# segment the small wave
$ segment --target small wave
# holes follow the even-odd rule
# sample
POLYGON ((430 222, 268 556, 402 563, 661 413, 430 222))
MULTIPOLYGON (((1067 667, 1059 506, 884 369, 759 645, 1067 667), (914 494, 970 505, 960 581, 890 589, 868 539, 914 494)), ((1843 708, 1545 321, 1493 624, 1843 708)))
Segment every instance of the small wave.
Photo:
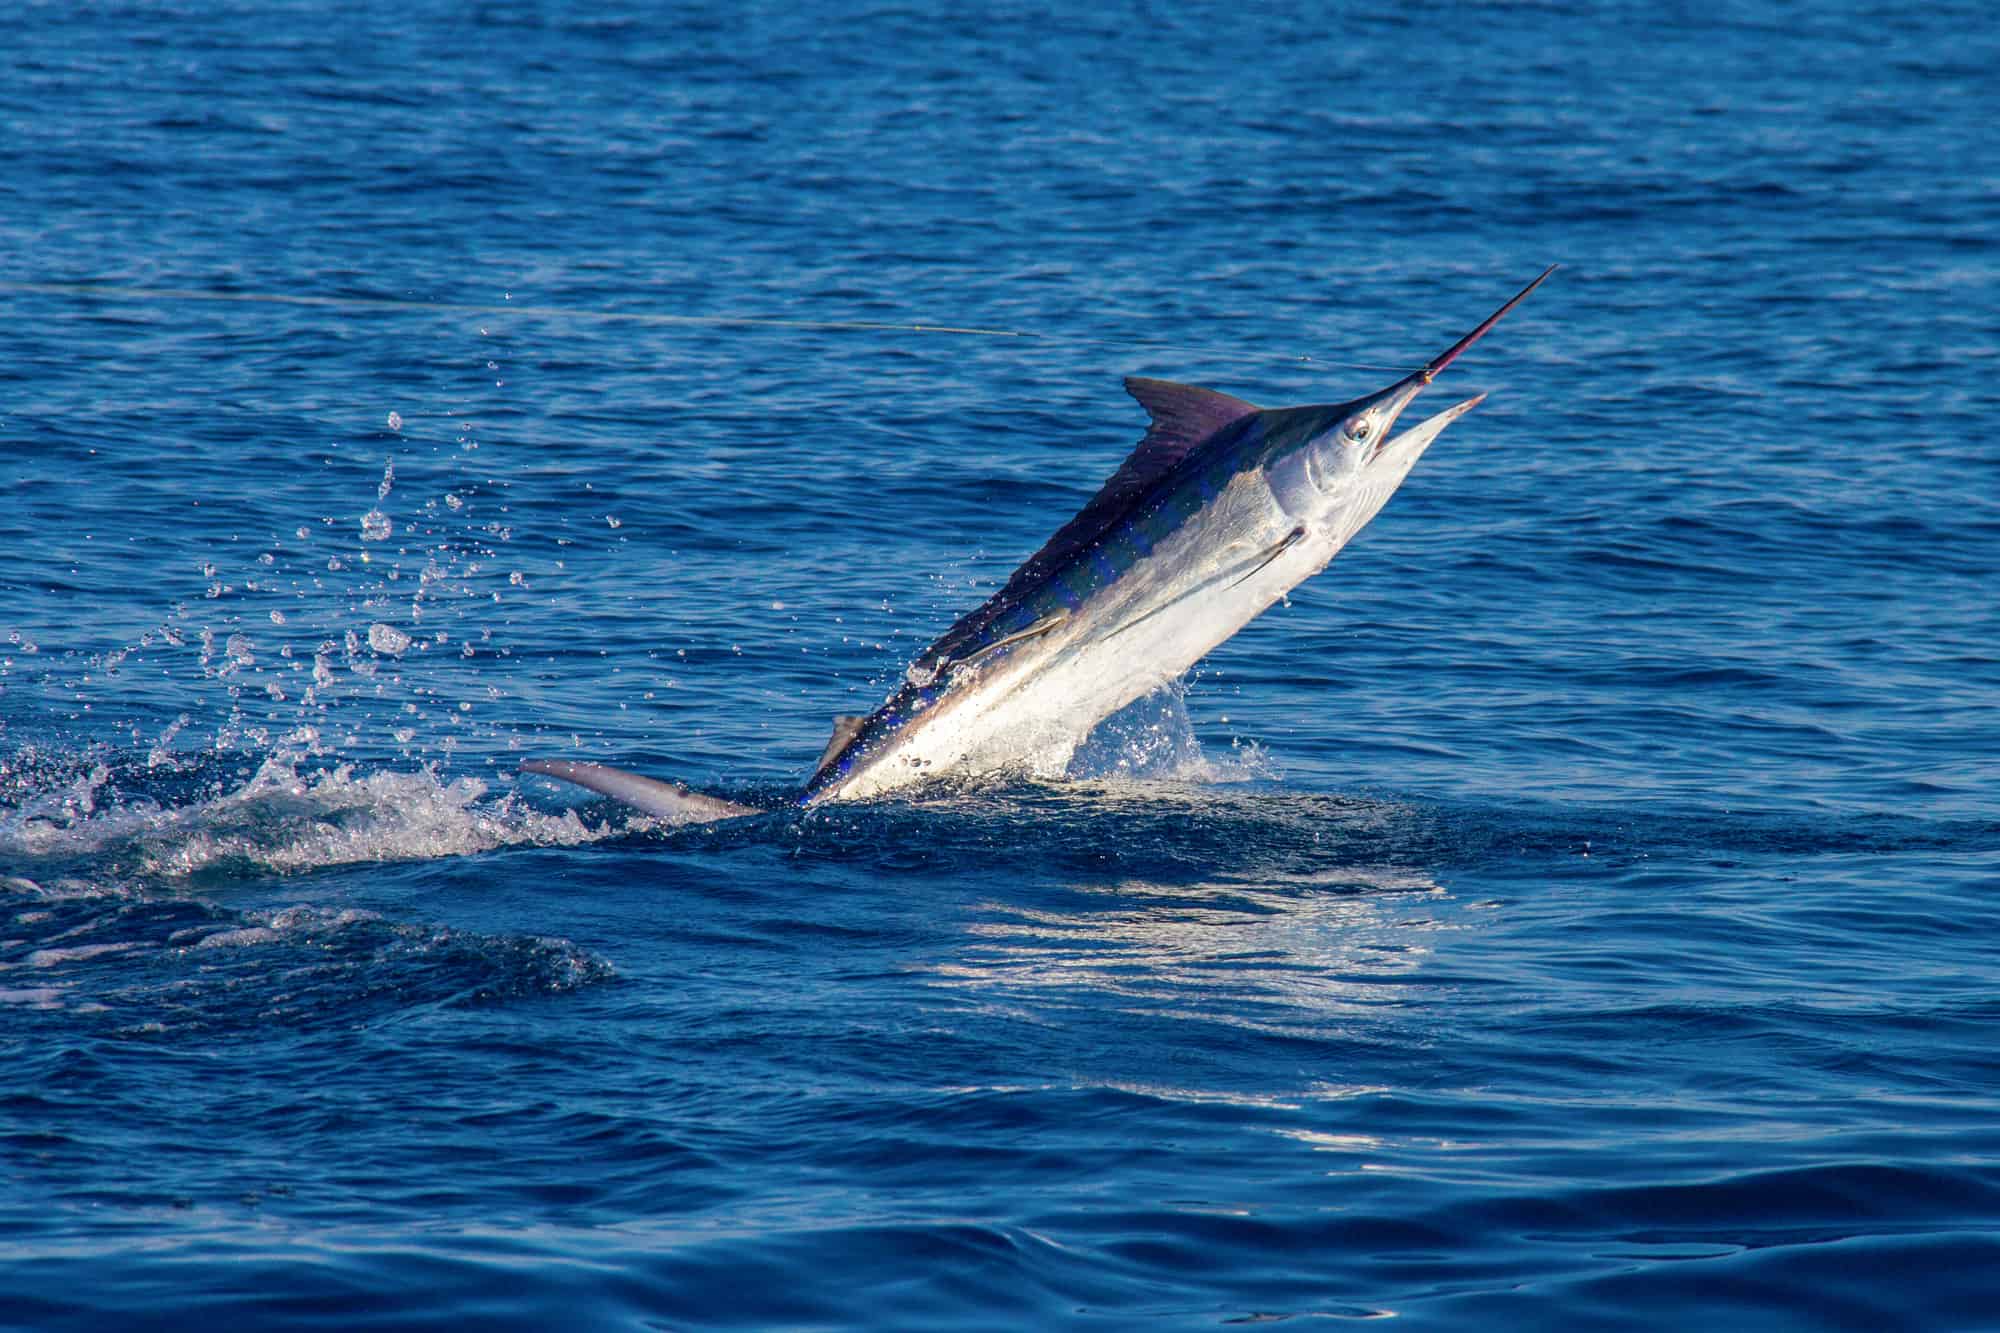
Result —
POLYGON ((566 992, 613 977, 612 965, 565 939, 525 935, 489 935, 440 926, 390 921, 372 910, 298 905, 272 910, 237 910, 193 899, 149 896, 135 891, 87 894, 16 878, 0 890, 0 912, 8 908, 17 937, 0 943, 0 1005, 102 1016, 116 1034, 139 1037, 260 1027, 275 1022, 292 1025, 343 1024, 420 1007, 468 1004, 566 992))

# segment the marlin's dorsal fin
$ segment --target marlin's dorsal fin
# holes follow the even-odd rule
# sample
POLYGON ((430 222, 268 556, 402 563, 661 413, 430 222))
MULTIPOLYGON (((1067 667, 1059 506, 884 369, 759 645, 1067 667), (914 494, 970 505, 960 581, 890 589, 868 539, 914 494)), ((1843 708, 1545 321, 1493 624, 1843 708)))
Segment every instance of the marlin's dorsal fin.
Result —
POLYGON ((867 715, 836 715, 831 736, 824 751, 815 765, 815 772, 837 755, 855 737, 867 720, 867 715))
POLYGON ((1152 425, 1124 467, 1128 469, 1145 457, 1150 463, 1154 455, 1171 454, 1171 461, 1158 469, 1162 473, 1198 444, 1244 416, 1260 410, 1252 404, 1220 392, 1176 382, 1130 376, 1123 381, 1126 389, 1152 417, 1152 425))
POLYGON ((1254 405, 1222 393, 1168 381, 1132 377, 1125 380, 1125 387, 1153 417, 1149 430, 1125 461, 1084 508, 1017 571, 1014 581, 1031 581, 1093 542, 1116 523, 1145 491, 1182 461, 1198 445, 1241 418, 1260 411, 1254 405))
POLYGON ((1203 443, 1236 422, 1261 410, 1249 402, 1212 390, 1164 380, 1129 377, 1124 386, 1152 417, 1152 425, 1134 450, 1089 502, 1014 573, 1007 584, 982 606, 959 621, 918 659, 933 665, 981 647, 978 641, 992 621, 1018 602, 1041 578, 1109 531, 1151 487, 1203 443))

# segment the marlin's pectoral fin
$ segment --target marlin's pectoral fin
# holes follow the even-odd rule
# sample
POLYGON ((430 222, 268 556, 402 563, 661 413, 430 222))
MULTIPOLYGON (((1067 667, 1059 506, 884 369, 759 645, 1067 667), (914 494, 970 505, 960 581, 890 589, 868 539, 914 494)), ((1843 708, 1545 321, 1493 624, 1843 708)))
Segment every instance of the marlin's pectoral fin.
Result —
POLYGON ((1254 567, 1233 582, 1231 588, 1239 586, 1260 572, 1308 534, 1306 528, 1302 525, 1296 527, 1262 556, 1254 567))
POLYGON ((831 736, 824 750, 815 765, 815 771, 824 765, 848 745, 868 720, 867 715, 836 715, 831 736))
POLYGON ((560 779, 616 799, 647 814, 678 823, 699 823, 760 813, 756 808, 693 791, 679 784, 661 781, 607 766, 563 760, 530 760, 521 764, 521 771, 560 779))
MULTIPOLYGON (((1122 624, 1105 636, 1107 640, 1130 630, 1150 620, 1189 598, 1211 589, 1230 573, 1225 570, 1170 600, 1122 624)), ((1231 589, 1252 578, 1289 549, 1307 536, 1307 529, 1300 524, 1273 546, 1256 557, 1251 568, 1228 585, 1231 589)))
POLYGON ((1004 649, 1021 642, 1043 635, 1058 627, 1069 619, 1070 613, 1065 607, 1043 617, 1026 627, 985 646, 963 658, 947 664, 950 669, 955 670, 975 665, 1004 649))

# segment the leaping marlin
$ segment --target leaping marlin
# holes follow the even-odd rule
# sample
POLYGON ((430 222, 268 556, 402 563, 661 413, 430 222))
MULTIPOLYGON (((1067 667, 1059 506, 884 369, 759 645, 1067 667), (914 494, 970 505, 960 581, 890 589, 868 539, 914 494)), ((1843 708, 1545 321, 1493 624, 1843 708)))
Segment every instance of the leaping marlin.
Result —
MULTIPOLYGON (((1554 265, 1463 338, 1418 371, 1375 393, 1341 404, 1264 409, 1220 392, 1159 380, 1128 377, 1124 385, 1152 417, 1146 436, 1104 487, 985 603, 958 621, 909 665, 901 686, 870 716, 840 717, 816 769, 794 800, 800 806, 873 797, 924 779, 994 771, 1034 753, 1045 765, 1063 761, 1103 718, 1176 678, 1309 576, 1318 573, 1378 511, 1441 431, 1483 401, 1484 394, 1460 402, 1397 435, 1390 434, 1401 413, 1437 376, 1548 277, 1554 265)), ((671 821, 697 822, 758 813, 757 809, 614 768, 563 760, 531 760, 521 771, 561 778, 671 821)))

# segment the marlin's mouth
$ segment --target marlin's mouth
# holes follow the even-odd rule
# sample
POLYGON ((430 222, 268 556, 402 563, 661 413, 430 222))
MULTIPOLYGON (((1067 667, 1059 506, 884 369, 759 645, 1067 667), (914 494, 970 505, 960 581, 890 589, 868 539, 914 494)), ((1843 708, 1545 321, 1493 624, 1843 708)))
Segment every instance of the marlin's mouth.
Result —
POLYGON ((1449 426, 1483 402, 1487 395, 1480 393, 1430 417, 1402 432, 1385 438, 1379 443, 1370 459, 1371 463, 1386 457, 1404 454, 1420 454, 1449 426))

